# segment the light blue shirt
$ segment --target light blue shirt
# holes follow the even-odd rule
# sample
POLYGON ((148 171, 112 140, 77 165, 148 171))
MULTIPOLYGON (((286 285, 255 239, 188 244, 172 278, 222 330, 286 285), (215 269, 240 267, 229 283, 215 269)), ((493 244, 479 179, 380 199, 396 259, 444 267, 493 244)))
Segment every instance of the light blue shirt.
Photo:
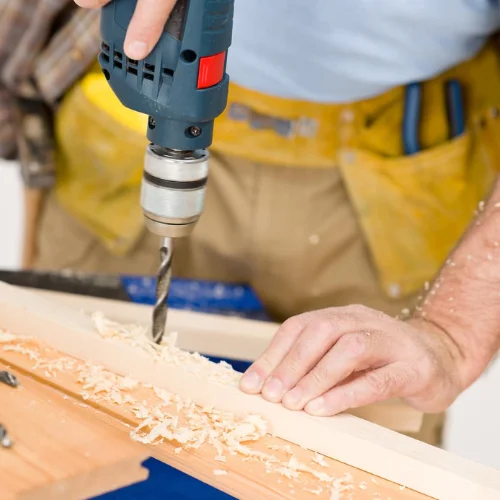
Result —
POLYGON ((229 52, 228 73, 233 81, 250 89, 277 96, 321 102, 348 102, 377 95, 397 85, 427 79, 475 55, 483 46, 488 36, 500 27, 500 8, 497 0, 235 0, 235 21, 232 47, 229 52))

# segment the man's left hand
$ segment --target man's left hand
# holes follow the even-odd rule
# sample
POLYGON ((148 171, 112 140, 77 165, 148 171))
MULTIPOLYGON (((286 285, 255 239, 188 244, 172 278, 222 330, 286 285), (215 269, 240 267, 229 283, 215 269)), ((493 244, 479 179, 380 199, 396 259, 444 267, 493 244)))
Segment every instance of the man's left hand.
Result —
POLYGON ((294 317, 283 324, 264 353, 248 370, 241 381, 240 387, 245 393, 260 394, 271 402, 280 403, 292 410, 303 410, 316 416, 329 416, 354 408, 393 398, 401 398, 418 410, 433 413, 447 409, 464 388, 463 376, 464 356, 450 335, 431 323, 421 320, 403 322, 371 309, 358 305, 310 312, 294 317))

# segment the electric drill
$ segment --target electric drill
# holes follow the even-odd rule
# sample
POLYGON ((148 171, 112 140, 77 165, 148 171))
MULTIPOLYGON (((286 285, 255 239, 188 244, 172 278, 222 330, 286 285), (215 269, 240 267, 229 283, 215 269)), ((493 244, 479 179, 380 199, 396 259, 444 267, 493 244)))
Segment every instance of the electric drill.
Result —
POLYGON ((126 58, 123 47, 126 33, 138 0, 114 0, 101 10, 101 49, 99 60, 102 70, 112 89, 124 106, 148 116, 147 137, 150 143, 146 150, 141 192, 141 204, 147 228, 161 238, 160 251, 161 264, 158 272, 157 291, 157 302, 154 308, 152 335, 155 342, 160 343, 164 333, 167 314, 167 301, 170 284, 173 244, 174 238, 187 236, 191 233, 203 210, 209 165, 209 155, 207 148, 212 144, 214 120, 225 110, 230 79, 226 73, 227 54, 232 38, 234 0, 178 0, 164 28, 161 38, 149 56, 144 60, 139 61, 126 58))

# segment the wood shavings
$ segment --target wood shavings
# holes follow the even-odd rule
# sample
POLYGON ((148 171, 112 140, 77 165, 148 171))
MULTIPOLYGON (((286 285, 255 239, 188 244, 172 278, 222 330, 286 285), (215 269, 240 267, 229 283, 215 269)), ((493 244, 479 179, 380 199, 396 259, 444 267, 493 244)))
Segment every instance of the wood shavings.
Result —
POLYGON ((315 455, 313 459, 311 460, 316 463, 323 467, 327 467, 328 465, 324 457, 324 456, 321 455, 317 453, 315 453, 315 455))
MULTIPOLYGON (((227 456, 239 455, 243 461, 263 463, 266 474, 276 474, 292 482, 289 486, 296 491, 306 491, 312 495, 319 495, 332 490, 331 497, 340 499, 342 494, 353 490, 353 477, 348 474, 339 478, 320 470, 316 466, 329 467, 325 457, 317 453, 305 464, 294 455, 295 448, 287 444, 283 446, 266 446, 277 455, 248 447, 249 443, 258 441, 269 434, 267 422, 260 415, 248 415, 244 418, 218 410, 212 406, 199 407, 193 401, 150 384, 141 384, 132 378, 118 375, 102 367, 66 356, 43 357, 50 349, 39 350, 37 341, 0 331, 0 349, 10 350, 28 356, 34 363, 34 370, 42 370, 46 377, 56 377, 59 372, 71 371, 77 374, 77 381, 80 385, 79 395, 82 399, 100 404, 117 405, 134 416, 139 423, 129 431, 132 439, 150 445, 156 445, 167 442, 175 443, 174 454, 208 445, 214 449, 214 464, 227 464, 227 456), (313 477, 317 482, 310 482, 313 477)), ((111 342, 125 342, 140 348, 154 359, 169 363, 179 364, 215 383, 228 384, 237 384, 241 375, 225 363, 216 364, 196 353, 185 352, 175 346, 175 336, 169 337, 160 347, 149 341, 144 328, 132 325, 122 325, 109 321, 101 315, 93 315, 98 334, 111 342)), ((226 475, 227 471, 217 468, 214 475, 226 475)))
POLYGON ((166 335, 159 346, 148 338, 146 328, 139 325, 122 325, 108 319, 101 313, 93 313, 92 318, 95 327, 100 336, 108 341, 125 343, 141 350, 157 360, 177 365, 211 382, 229 385, 237 386, 242 375, 225 362, 214 363, 207 358, 196 352, 192 353, 181 349, 175 346, 177 334, 166 335))
POLYGON ((324 490, 322 489, 324 488, 319 487, 315 489, 307 488, 308 487, 304 488, 304 491, 311 493, 318 496, 322 494, 324 490))
POLYGON ((17 339, 18 337, 12 333, 1 330, 0 331, 0 343, 8 343, 13 341, 17 339))
POLYGON ((340 500, 340 493, 337 489, 333 488, 331 492, 330 499, 331 500, 340 500))

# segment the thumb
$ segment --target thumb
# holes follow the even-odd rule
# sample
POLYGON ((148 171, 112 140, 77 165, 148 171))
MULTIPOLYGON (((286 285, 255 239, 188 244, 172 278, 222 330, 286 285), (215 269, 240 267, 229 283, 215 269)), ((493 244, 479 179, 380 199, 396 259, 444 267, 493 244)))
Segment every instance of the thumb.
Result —
POLYGON ((148 56, 158 41, 161 35, 167 20, 170 15, 177 0, 139 0, 127 31, 124 47, 125 53, 130 59, 141 60, 148 56))

